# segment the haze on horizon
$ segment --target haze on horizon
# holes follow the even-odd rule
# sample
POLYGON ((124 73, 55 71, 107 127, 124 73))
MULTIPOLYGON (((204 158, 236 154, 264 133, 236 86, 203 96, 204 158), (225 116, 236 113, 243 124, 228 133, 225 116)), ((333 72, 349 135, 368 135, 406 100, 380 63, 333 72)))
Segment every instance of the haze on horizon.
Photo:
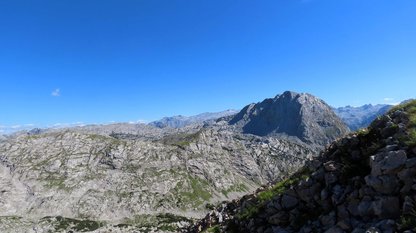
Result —
POLYGON ((1 51, 0 56, 0 105, 2 109, 0 116, 0 126, 8 127, 29 125, 49 126, 59 123, 100 123, 156 120, 165 116, 194 114, 242 108, 246 104, 263 100, 287 90, 312 93, 334 106, 392 103, 415 97, 416 75, 415 67, 416 61, 416 2, 411 0, 389 1, 363 0, 312 0, 278 1, 272 0, 256 1, 242 0, 237 2, 228 0, 200 1, 159 0, 155 1, 57 1, 47 0, 40 3, 18 0, 0 2, 1 51))

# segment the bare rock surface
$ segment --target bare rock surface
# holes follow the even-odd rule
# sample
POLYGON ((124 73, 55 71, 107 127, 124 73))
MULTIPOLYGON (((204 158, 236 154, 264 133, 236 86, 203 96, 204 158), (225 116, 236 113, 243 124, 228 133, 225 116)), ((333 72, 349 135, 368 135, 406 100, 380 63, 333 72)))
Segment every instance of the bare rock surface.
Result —
MULTIPOLYGON (((189 225, 194 219, 201 218, 216 205, 245 195, 291 175, 308 161, 315 157, 327 142, 347 132, 346 128, 324 102, 310 95, 288 92, 279 97, 264 101, 268 107, 256 106, 246 114, 244 110, 231 121, 232 116, 179 127, 156 127, 151 125, 122 123, 107 125, 93 125, 60 129, 35 129, 28 132, 19 132, 0 139, 0 232, 174 232, 189 225), (260 134, 247 129, 259 129, 260 134), (239 116, 244 120, 233 123, 239 116)), ((295 210, 303 204, 297 192, 293 191, 274 201, 276 210, 295 210)), ((334 174, 319 173, 328 184, 335 184, 340 180, 336 173, 339 165, 335 162, 327 166, 334 174)), ((308 183, 309 188, 300 192, 303 199, 311 198, 321 187, 308 183)), ((269 222, 288 222, 291 214, 284 212, 271 212, 275 216, 269 222)), ((380 180, 373 185, 389 186, 391 192, 396 191, 395 180, 380 180)), ((402 162, 393 166, 381 165, 381 172, 398 169, 405 166, 402 162)), ((396 201, 388 199, 380 202, 382 206, 396 201)), ((228 218, 218 213, 218 221, 223 222, 228 218)), ((405 164, 412 164, 405 159, 405 164)))

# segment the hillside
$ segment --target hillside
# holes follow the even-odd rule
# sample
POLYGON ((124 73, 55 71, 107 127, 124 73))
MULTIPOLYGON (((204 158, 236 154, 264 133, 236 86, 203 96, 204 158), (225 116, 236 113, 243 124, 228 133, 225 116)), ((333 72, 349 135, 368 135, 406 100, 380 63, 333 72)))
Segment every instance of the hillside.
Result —
POLYGON ((332 143, 320 156, 311 161, 294 175, 288 177, 263 190, 259 190, 254 194, 229 202, 224 203, 188 230, 188 232, 336 232, 400 232, 407 230, 416 230, 416 209, 415 205, 416 185, 414 178, 416 174, 416 101, 412 101, 406 104, 396 107, 387 114, 374 121, 369 128, 349 135, 332 143))
MULTIPOLYGON (((0 172, 2 176, 0 183, 0 209, 4 210, 0 218, 0 231, 32 232, 36 229, 47 231, 110 231, 134 232, 141 231, 172 232, 189 224, 193 219, 202 217, 216 204, 251 193, 263 185, 270 183, 292 174, 307 161, 318 155, 319 151, 326 142, 345 131, 345 126, 341 124, 330 124, 339 120, 335 117, 324 121, 320 124, 305 122, 309 110, 316 108, 315 103, 323 103, 311 95, 295 97, 297 99, 285 105, 298 110, 290 116, 300 120, 289 124, 298 128, 308 126, 306 131, 310 140, 305 141, 287 131, 282 131, 278 134, 258 135, 242 132, 238 126, 230 124, 227 117, 205 124, 191 124, 180 128, 165 127, 161 128, 143 124, 126 124, 96 125, 59 129, 37 129, 26 132, 22 131, 8 136, 5 140, 0 141, 0 172), (329 129, 339 134, 324 135, 319 134, 329 129), (297 100, 307 98, 307 101, 297 100)), ((248 122, 255 122, 258 118, 254 115, 247 115, 248 122)), ((333 111, 322 115, 334 117, 333 111)), ((283 109, 274 109, 281 113, 283 109)))

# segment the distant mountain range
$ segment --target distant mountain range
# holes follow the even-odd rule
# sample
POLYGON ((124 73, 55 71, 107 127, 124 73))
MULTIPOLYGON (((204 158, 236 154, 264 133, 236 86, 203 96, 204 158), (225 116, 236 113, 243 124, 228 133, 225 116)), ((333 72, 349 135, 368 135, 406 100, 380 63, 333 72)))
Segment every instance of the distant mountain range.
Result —
POLYGON ((373 120, 389 111, 393 106, 393 105, 380 104, 376 105, 367 104, 359 107, 355 107, 349 106, 337 108, 333 108, 334 112, 347 124, 350 129, 354 131, 361 128, 367 127, 373 120))
POLYGON ((179 128, 187 126, 193 124, 200 124, 209 121, 215 120, 219 118, 228 116, 236 114, 239 111, 235 110, 224 110, 226 111, 216 112, 211 113, 209 112, 200 114, 193 116, 183 116, 181 115, 169 117, 165 117, 160 120, 149 123, 151 125, 160 128, 164 128, 168 127, 175 128, 179 128))
MULTIPOLYGON (((264 108, 269 102, 273 102, 273 99, 267 99, 260 103, 248 105, 240 111, 231 109, 218 112, 207 112, 192 116, 185 116, 181 115, 166 117, 146 124, 160 129, 167 128, 178 129, 189 126, 194 125, 212 124, 217 120, 221 118, 228 119, 233 119, 233 124, 235 124, 239 117, 246 114, 250 115, 250 110, 255 114, 262 110, 262 116, 267 117, 271 114, 278 114, 273 112, 273 107, 266 109, 264 108)), ((349 106, 334 108, 336 107, 332 107, 332 111, 347 125, 350 130, 354 131, 361 128, 367 127, 373 120, 389 111, 395 105, 381 104, 374 105, 370 104, 357 107, 349 106)), ((272 129, 272 132, 265 132, 263 127, 268 127, 267 120, 262 123, 258 120, 262 117, 252 121, 245 127, 244 132, 251 133, 262 136, 271 133, 281 133, 278 131, 287 131, 280 125, 277 130, 272 129)), ((143 123, 138 124, 124 123, 112 123, 114 124, 97 125, 88 125, 89 128, 103 129, 106 125, 107 131, 111 129, 115 131, 131 131, 127 129, 144 128, 143 123)), ((9 126, 11 127, 2 126, 0 134, 10 134, 17 131, 27 131, 29 132, 33 129, 40 130, 33 125, 24 125, 22 126, 9 126)), ((83 124, 79 123, 75 124, 53 126, 47 129, 73 128, 83 124)), ((279 119, 280 123, 274 122, 271 124, 280 124, 285 121, 292 121, 291 117, 284 116, 285 112, 279 119)), ((295 129, 291 128, 291 135, 295 135, 299 136, 299 134, 294 133, 295 129)), ((318 108, 323 106, 318 101, 316 107, 318 108)), ((404 103, 411 101, 412 99, 401 102, 404 103)), ((324 112, 328 114, 328 108, 324 112)), ((0 139, 5 137, 3 135, 0 139)))

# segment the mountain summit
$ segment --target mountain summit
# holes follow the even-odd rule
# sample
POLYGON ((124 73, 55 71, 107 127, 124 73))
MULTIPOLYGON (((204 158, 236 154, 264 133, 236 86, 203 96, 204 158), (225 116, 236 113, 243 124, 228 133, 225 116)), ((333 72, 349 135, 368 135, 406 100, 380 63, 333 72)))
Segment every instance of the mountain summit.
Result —
POLYGON ((247 105, 228 122, 243 131, 241 132, 262 136, 281 135, 294 136, 305 142, 323 146, 348 132, 348 128, 325 102, 314 96, 306 93, 299 93, 288 91, 273 98, 266 99, 259 103, 247 105))

